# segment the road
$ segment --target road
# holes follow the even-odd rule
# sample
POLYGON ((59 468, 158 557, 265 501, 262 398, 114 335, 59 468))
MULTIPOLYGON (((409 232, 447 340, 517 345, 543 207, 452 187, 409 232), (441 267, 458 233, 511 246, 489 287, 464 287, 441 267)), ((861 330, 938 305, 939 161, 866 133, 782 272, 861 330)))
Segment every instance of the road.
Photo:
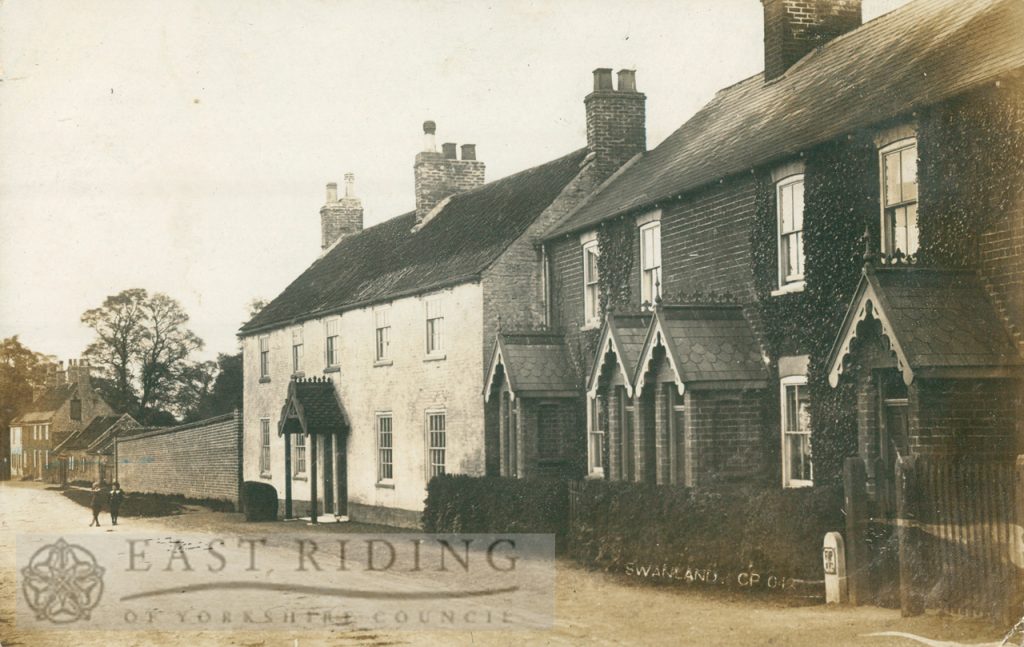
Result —
MULTIPOLYGON (((88 529, 89 511, 38 483, 0 482, 0 647, 73 645, 87 647, 169 645, 259 647, 298 647, 364 645, 672 645, 714 646, 755 645, 908 647, 916 643, 904 638, 868 636, 875 632, 897 631, 970 645, 997 640, 1001 632, 974 620, 934 615, 903 619, 898 611, 868 607, 795 606, 780 599, 636 585, 619 576, 588 571, 566 560, 558 560, 555 593, 556 620, 552 629, 544 631, 373 631, 368 629, 320 631, 121 631, 29 632, 14 625, 15 596, 20 594, 15 578, 15 535, 21 533, 80 533, 84 532, 151 533, 214 533, 225 537, 253 531, 237 514, 217 513, 197 509, 178 516, 149 519, 123 518, 117 528, 88 529)), ((264 524, 260 531, 289 533, 289 523, 264 524)))

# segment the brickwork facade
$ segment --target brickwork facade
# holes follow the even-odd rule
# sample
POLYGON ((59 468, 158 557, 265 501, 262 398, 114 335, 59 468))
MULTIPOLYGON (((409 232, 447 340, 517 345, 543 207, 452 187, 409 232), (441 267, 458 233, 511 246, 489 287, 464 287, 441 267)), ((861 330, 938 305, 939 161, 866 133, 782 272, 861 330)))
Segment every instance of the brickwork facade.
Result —
POLYGON ((196 499, 218 499, 238 503, 241 479, 242 431, 242 417, 239 411, 235 413, 175 427, 144 432, 118 438, 116 443, 117 468, 115 477, 126 491, 179 495, 196 499))

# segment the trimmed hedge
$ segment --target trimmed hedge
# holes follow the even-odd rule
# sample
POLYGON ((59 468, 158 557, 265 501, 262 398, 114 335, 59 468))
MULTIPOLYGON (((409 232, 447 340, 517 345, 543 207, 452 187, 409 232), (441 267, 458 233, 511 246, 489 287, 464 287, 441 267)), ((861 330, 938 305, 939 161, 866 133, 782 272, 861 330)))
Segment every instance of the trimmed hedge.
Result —
POLYGON ((515 479, 500 477, 475 477, 463 475, 443 475, 435 477, 429 482, 423 515, 423 526, 426 532, 481 533, 554 533, 560 540, 566 536, 568 525, 568 492, 566 482, 550 479, 515 479))
POLYGON ((580 562, 610 571, 629 572, 627 565, 663 565, 678 569, 706 569, 734 579, 736 573, 749 571, 814 582, 823 580, 822 543, 825 532, 844 529, 842 487, 834 486, 794 489, 763 488, 705 489, 593 480, 579 483, 576 495, 576 511, 570 531, 571 554, 580 562))

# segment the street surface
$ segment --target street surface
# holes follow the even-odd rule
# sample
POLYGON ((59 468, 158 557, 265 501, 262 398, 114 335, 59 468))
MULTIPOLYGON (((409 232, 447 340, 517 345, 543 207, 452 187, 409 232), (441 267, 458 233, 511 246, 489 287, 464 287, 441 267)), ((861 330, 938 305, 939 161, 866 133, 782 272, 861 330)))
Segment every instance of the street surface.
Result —
MULTIPOLYGON (((210 533, 225 537, 254 534, 254 524, 246 524, 240 514, 216 513, 194 507, 182 515, 150 519, 122 518, 116 528, 109 525, 109 516, 104 514, 102 528, 89 528, 90 512, 40 483, 4 482, 0 484, 0 647, 24 646, 29 647, 67 646, 88 647, 169 645, 259 647, 297 647, 367 645, 659 645, 728 646, 779 645, 810 646, 857 645, 884 647, 909 647, 917 643, 905 638, 867 636, 874 632, 898 631, 966 645, 998 641, 1003 633, 979 621, 931 614, 916 618, 902 619, 897 609, 797 606, 780 598, 685 589, 671 589, 636 585, 623 577, 588 571, 566 560, 558 560, 555 592, 556 620, 550 631, 376 631, 367 629, 304 631, 180 631, 159 633, 151 631, 52 631, 29 633, 15 626, 15 600, 20 593, 15 581, 15 536, 19 533, 210 533)), ((259 524, 259 533, 269 535, 296 532, 293 523, 259 524)), ((366 526, 340 524, 317 529, 326 535, 354 528, 366 531, 366 526)))

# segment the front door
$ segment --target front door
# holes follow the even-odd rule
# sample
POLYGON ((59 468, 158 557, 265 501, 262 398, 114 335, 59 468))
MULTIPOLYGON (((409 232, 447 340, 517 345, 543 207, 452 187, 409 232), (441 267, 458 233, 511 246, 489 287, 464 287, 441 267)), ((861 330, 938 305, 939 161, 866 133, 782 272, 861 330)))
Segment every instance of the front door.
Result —
POLYGON ((343 517, 348 516, 347 499, 347 455, 346 446, 348 438, 347 434, 339 434, 332 437, 333 459, 333 502, 333 509, 336 516, 343 517))

